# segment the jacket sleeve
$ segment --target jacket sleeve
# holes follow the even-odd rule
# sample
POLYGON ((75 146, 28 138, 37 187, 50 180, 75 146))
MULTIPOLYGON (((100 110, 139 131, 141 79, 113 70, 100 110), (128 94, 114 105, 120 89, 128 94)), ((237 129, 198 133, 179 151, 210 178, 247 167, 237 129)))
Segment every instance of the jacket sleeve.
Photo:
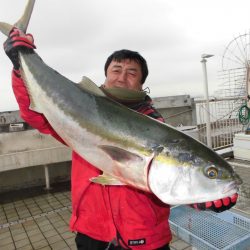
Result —
POLYGON ((147 110, 144 111, 144 114, 149 116, 161 122, 165 123, 165 121, 161 114, 152 106, 149 106, 147 110))
POLYGON ((29 95, 22 79, 19 71, 13 69, 12 74, 12 85, 13 91, 20 109, 20 115, 24 121, 25 121, 31 126, 36 129, 40 132, 45 134, 49 134, 62 143, 65 144, 65 143, 62 139, 55 131, 51 126, 43 114, 33 111, 29 109, 30 103, 29 95))
POLYGON ((137 108, 136 111, 155 119, 161 122, 165 123, 165 121, 161 114, 154 108, 151 102, 149 103, 150 102, 145 102, 137 108))

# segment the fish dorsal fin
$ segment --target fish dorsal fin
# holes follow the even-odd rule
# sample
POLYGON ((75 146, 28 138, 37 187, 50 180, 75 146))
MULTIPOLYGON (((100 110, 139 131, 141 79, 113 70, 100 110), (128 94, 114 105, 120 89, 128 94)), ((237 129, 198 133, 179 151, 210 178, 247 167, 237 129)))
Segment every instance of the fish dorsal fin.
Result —
POLYGON ((123 149, 118 147, 107 145, 100 145, 99 148, 100 148, 111 157, 111 159, 122 164, 125 163, 132 162, 136 163, 144 161, 144 159, 140 156, 136 154, 123 149))
POLYGON ((96 177, 91 178, 90 181, 96 183, 103 185, 126 185, 114 177, 110 175, 108 175, 104 173, 105 174, 100 175, 96 177))
POLYGON ((80 82, 76 85, 81 89, 85 91, 87 90, 89 92, 93 93, 93 94, 106 97, 106 96, 100 88, 91 80, 88 77, 84 76, 83 75, 81 82, 80 82))

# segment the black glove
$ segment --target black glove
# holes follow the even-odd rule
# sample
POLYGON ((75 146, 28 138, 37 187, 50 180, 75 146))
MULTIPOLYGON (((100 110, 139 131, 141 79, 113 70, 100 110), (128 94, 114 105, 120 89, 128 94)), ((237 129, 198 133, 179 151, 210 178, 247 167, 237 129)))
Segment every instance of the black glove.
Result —
POLYGON ((193 209, 194 208, 198 210, 211 210, 218 213, 222 212, 229 209, 235 205, 238 197, 238 195, 237 193, 233 195, 232 196, 217 200, 203 203, 199 203, 190 205, 193 209))
POLYGON ((4 43, 4 48, 5 52, 12 62, 15 70, 19 70, 20 66, 18 54, 18 51, 28 51, 32 52, 36 47, 34 44, 34 40, 32 35, 30 34, 24 34, 19 30, 17 28, 13 28, 10 32, 9 36, 5 42, 4 43))

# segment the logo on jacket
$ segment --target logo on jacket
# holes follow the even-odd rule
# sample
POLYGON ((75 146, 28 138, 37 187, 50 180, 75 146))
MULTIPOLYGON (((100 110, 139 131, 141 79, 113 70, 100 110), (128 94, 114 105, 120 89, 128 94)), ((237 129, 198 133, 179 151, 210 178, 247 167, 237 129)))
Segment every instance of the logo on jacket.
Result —
POLYGON ((131 246, 142 245, 146 244, 146 239, 144 238, 142 239, 140 239, 128 240, 128 245, 131 246))

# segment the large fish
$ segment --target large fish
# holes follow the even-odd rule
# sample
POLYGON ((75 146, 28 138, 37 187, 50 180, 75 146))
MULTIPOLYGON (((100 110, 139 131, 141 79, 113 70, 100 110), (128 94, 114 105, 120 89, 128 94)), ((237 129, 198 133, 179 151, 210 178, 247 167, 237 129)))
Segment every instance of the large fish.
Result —
MULTIPOLYGON (((168 204, 189 204, 214 200, 232 195, 238 191, 239 178, 228 163, 212 150, 191 137, 179 131, 174 128, 131 110, 110 99, 92 82, 88 78, 84 78, 81 83, 77 84, 69 80, 45 64, 36 53, 19 52, 22 79, 24 79, 31 101, 31 109, 43 114, 55 130, 70 147, 92 164, 104 172, 103 174, 90 180, 105 185, 129 185, 142 190, 154 193, 159 199, 168 204)), ((35 0, 30 0, 22 17, 15 25, 25 33, 30 18, 35 0)), ((0 23, 0 29, 4 34, 8 35, 13 26, 5 23, 0 23)))

